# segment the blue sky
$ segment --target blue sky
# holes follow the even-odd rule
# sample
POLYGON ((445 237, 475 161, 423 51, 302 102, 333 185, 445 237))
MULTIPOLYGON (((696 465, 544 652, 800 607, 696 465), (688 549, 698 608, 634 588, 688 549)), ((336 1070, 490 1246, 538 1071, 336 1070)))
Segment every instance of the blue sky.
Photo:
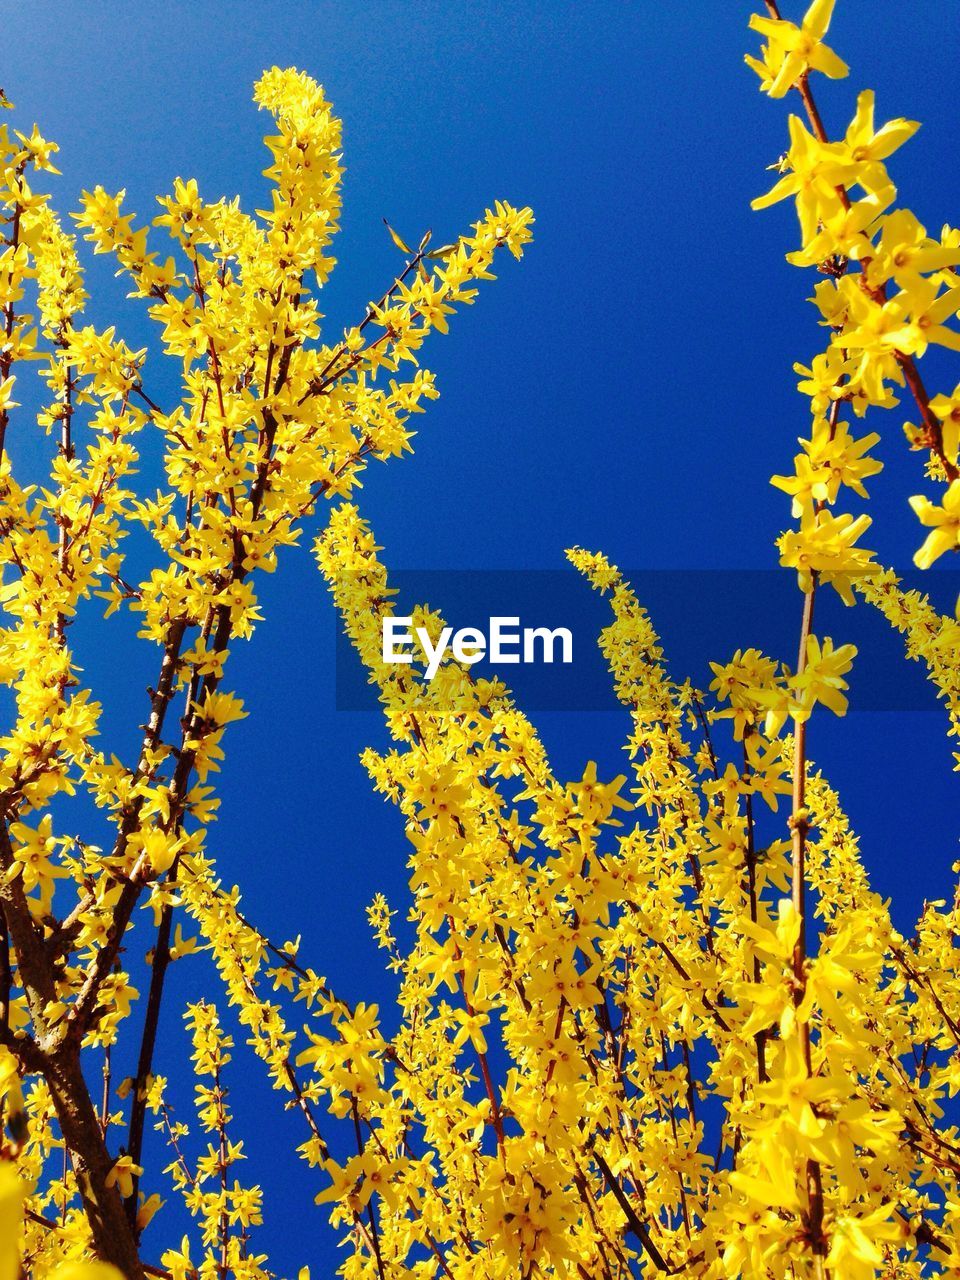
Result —
MULTIPOLYGON (((251 209, 262 195, 266 120, 250 103, 251 85, 264 66, 296 64, 321 79, 345 123, 345 218, 335 251, 340 263, 322 301, 333 333, 357 318, 391 278, 397 261, 380 219, 411 239, 429 227, 447 241, 499 196, 535 207, 536 241, 426 353, 443 395, 420 420, 414 457, 370 472, 360 500, 392 565, 408 569, 559 569, 572 542, 603 550, 624 566, 645 570, 761 570, 775 567, 774 538, 788 520, 787 502, 766 480, 788 467, 806 416, 790 367, 823 342, 807 297, 815 280, 783 262, 797 235, 793 211, 749 212, 785 142, 785 104, 764 100, 743 63, 750 5, 709 0, 584 3, 295 3, 291 0, 148 4, 36 0, 5 12, 3 84, 25 128, 34 120, 61 145, 57 205, 72 210, 81 187, 127 188, 127 205, 146 216, 176 175, 196 177, 207 198, 237 195, 251 209)), ((228 684, 243 696, 252 715, 230 731, 215 849, 226 879, 242 884, 248 908, 271 933, 304 936, 304 955, 347 995, 390 999, 361 911, 377 887, 403 905, 405 844, 397 814, 372 794, 356 755, 384 735, 376 713, 336 711, 332 610, 306 548, 290 555, 264 593, 267 617, 251 644, 234 647, 228 684)), ((956 837, 947 815, 955 800, 942 718, 922 690, 911 711, 853 711, 844 723, 817 718, 810 749, 843 793, 879 891, 898 898, 897 917, 905 928, 923 897, 947 893, 956 837)), ((956 12, 950 0, 913 5, 908 23, 900 0, 840 0, 830 42, 853 64, 849 80, 817 88, 829 130, 848 122, 859 87, 877 88, 879 118, 907 114, 925 126, 891 166, 904 199, 933 230, 960 213, 955 104, 956 12)), ((280 1147, 299 1131, 245 1060, 235 1070, 240 1127, 263 1171, 269 1223, 261 1235, 281 1272, 309 1260, 322 1275, 332 1259, 319 1212, 305 1231, 300 1217, 311 1191, 280 1147)), ((706 663, 762 636, 767 649, 792 662, 798 616, 735 576, 704 613, 681 573, 664 607, 666 640, 674 634, 694 681, 705 681, 706 663)), ((118 622, 104 641, 78 629, 82 663, 107 705, 116 750, 133 743, 154 661, 118 622)), ((879 558, 906 567, 918 534, 905 497, 921 488, 919 463, 903 446, 898 414, 879 418, 885 472, 871 483, 879 558)), ((588 757, 617 773, 625 724, 611 703, 608 712, 545 713, 537 718, 561 776, 578 776, 588 757)), ((149 324, 101 258, 90 269, 93 320, 117 325, 133 346, 153 343, 149 324)), ((952 390, 960 371, 931 357, 923 367, 932 390, 952 390)), ((31 437, 11 440, 19 465, 35 468, 48 445, 31 437)), ((155 362, 150 383, 172 401, 178 373, 155 362)), ((203 983, 202 969, 176 965, 177 999, 203 983)), ((164 1027, 182 1063, 175 1003, 164 1027)), ((833 612, 834 639, 845 639, 843 615, 833 612)))

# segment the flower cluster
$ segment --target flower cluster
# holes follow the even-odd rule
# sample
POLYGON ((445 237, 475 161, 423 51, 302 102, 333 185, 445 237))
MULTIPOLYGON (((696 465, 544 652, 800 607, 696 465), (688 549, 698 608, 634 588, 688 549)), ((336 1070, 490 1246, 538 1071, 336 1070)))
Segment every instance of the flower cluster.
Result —
MULTIPOLYGON (((133 1277, 143 1275, 139 1238, 159 1206, 155 1175, 142 1172, 148 1113, 174 1145, 186 1136, 165 1102, 152 1066, 168 965, 204 947, 221 959, 233 938, 200 890, 212 877, 204 850, 218 804, 213 786, 230 724, 245 716, 242 702, 223 685, 231 646, 250 635, 260 618, 258 583, 309 523, 357 486, 366 465, 410 451, 410 418, 439 393, 418 355, 426 338, 474 300, 501 247, 518 258, 530 236, 531 211, 496 202, 465 236, 435 250, 427 233, 404 257, 393 281, 341 335, 324 336, 317 296, 330 275, 341 204, 340 124, 319 85, 303 72, 272 68, 256 84, 255 101, 271 118, 267 208, 249 216, 235 200, 206 201, 195 181, 176 180, 150 227, 125 210, 123 192, 85 192, 73 222, 96 253, 111 254, 155 323, 160 351, 181 374, 180 400, 162 407, 148 381, 146 352, 88 321, 78 241, 37 186, 51 172, 57 148, 39 135, 0 129, 0 325, 0 558, 3 568, 0 680, 9 689, 13 718, 0 740, 0 1020, 4 1137, 1 1156, 22 1172, 10 1214, 27 1198, 21 1264, 36 1274, 91 1251, 133 1277), (130 614, 157 658, 138 751, 114 750, 97 739, 102 712, 75 661, 69 629, 79 614, 130 614), (32 361, 40 375, 39 428, 53 439, 50 474, 35 485, 13 467, 9 446, 24 424, 23 371, 32 361), (122 1082, 115 1110, 111 1055, 127 1031, 140 1038, 136 1075, 122 1082), (162 487, 153 494, 135 483, 141 455, 162 460, 162 487), (81 1065, 93 1052, 103 1059, 105 1098, 95 1104, 81 1065), (139 904, 152 911, 155 928, 140 942, 129 932, 139 904), (146 958, 146 992, 130 979, 125 956, 146 958), (185 939, 181 922, 194 910, 209 932, 185 939), (93 822, 97 843, 78 834, 93 822)), ((198 1075, 215 1075, 198 1099, 201 1128, 227 1147, 214 1160, 177 1158, 169 1172, 201 1225, 198 1261, 170 1258, 177 1274, 260 1275, 246 1232, 259 1218, 259 1191, 216 1183, 240 1154, 225 1136, 227 1117, 219 1073, 229 1044, 208 1004, 190 1012, 198 1075)))

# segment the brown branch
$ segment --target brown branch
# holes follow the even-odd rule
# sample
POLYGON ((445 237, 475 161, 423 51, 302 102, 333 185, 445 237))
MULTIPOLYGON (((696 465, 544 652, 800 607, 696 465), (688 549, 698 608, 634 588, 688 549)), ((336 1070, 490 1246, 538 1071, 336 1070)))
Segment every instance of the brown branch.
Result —
MULTIPOLYGON (((314 395, 323 394, 332 384, 351 370, 364 354, 364 350, 353 353, 345 366, 338 369, 334 367, 347 350, 346 343, 341 343, 318 374, 299 403, 314 395)), ((376 304, 369 305, 365 316, 357 327, 358 333, 362 333, 375 318, 377 311, 381 310, 411 272, 417 269, 425 256, 429 236, 427 232, 415 254, 405 264, 404 268, 376 304)), ((376 345, 384 339, 380 338, 372 345, 376 345)))
POLYGON ((102 1088, 100 1122, 102 1132, 106 1135, 110 1120, 109 1106, 112 1075, 112 1060, 111 1047, 108 1043, 104 1048, 104 1059, 102 1071, 102 1088))
MULTIPOLYGON (((379 1280, 385 1280, 384 1266, 380 1241, 380 1234, 371 1199, 368 1203, 367 1207, 370 1232, 379 1280)), ((362 1158, 364 1154, 364 1146, 361 1129, 358 1106, 356 1096, 351 1096, 351 1108, 358 1156, 362 1158)))
POLYGON ((216 1113, 216 1128, 218 1140, 217 1163, 221 1195, 221 1207, 218 1226, 220 1249, 218 1272, 222 1280, 226 1280, 229 1273, 229 1259, 230 1225, 227 1197, 228 1173, 228 1146, 224 1102, 226 1094, 221 1081, 219 1058, 214 1069, 214 1078, 216 1113))
POLYGON ((94 1250, 99 1258, 116 1266, 128 1280, 139 1280, 144 1275, 135 1234, 128 1220, 118 1187, 110 1182, 114 1161, 107 1148, 99 1119, 80 1065, 80 1046, 67 1041, 45 1057, 44 1074, 66 1147, 73 1153, 77 1185, 90 1228, 94 1250))
MULTIPOLYGON (((806 985, 806 953, 805 858, 809 819, 805 803, 806 775, 806 721, 795 717, 792 792, 792 811, 790 820, 792 855, 791 897, 799 922, 798 936, 793 949, 792 964, 795 1005, 799 1006, 803 999, 806 985)), ((813 1158, 806 1161, 806 1178, 808 1205, 807 1228, 818 1271, 822 1271, 829 1245, 824 1232, 824 1201, 820 1163, 813 1158)), ((804 596, 796 677, 802 676, 806 667, 807 640, 811 636, 817 581, 815 573, 810 588, 804 596)), ((813 1075, 809 1021, 797 1024, 808 1077, 813 1075)))
MULTIPOLYGON (((65 372, 66 382, 63 405, 60 414, 60 436, 58 451, 60 459, 68 464, 75 460, 75 450, 72 437, 72 421, 74 412, 73 393, 74 386, 71 366, 67 365, 65 372)), ((70 546, 69 522, 61 512, 57 515, 58 535, 58 568, 61 577, 67 574, 67 565, 70 546)), ((55 624, 55 633, 58 643, 63 644, 66 621, 65 614, 58 611, 55 624)), ((66 329, 60 331, 58 343, 61 349, 67 346, 66 329)), ((58 491, 61 501, 66 487, 62 482, 58 491)), ((96 504, 94 500, 91 505, 90 524, 96 504)))
MULTIPOLYGON (((0 355, 0 383, 9 376, 13 361, 11 340, 15 321, 15 308, 12 300, 5 306, 4 341, 0 355)), ((15 255, 19 243, 22 206, 17 200, 12 216, 11 235, 5 242, 15 255)), ((4 408, 0 413, 0 463, 4 457, 5 438, 9 420, 8 410, 4 408)), ((22 178, 26 163, 24 159, 17 166, 15 173, 17 182, 22 178)))
POLYGON ((10 949, 10 940, 5 911, 4 904, 0 902, 0 1038, 5 1039, 10 1027, 10 1003, 12 987, 12 969, 10 949))
POLYGON ((41 1041, 46 1033, 45 1006, 54 1001, 56 993, 54 973, 46 952, 41 931, 34 920, 19 876, 7 878, 15 863, 14 853, 5 818, 0 818, 0 866, 5 874, 0 877, 0 899, 7 931, 15 951, 20 981, 27 999, 34 1025, 41 1041))
MULTIPOLYGON (((497 1140, 498 1150, 502 1156, 505 1144, 505 1135, 501 1110, 485 1052, 477 1049, 477 1056, 481 1071, 485 1090, 491 1109, 491 1119, 497 1140)), ((456 976, 467 1015, 471 1019, 475 1018, 475 1011, 466 987, 466 976, 463 967, 456 969, 456 976)), ((454 939, 454 957, 459 962, 463 961, 459 946, 454 939)), ((453 924, 449 917, 447 922, 453 937, 453 924)))
MULTIPOLYGON (((748 895, 751 922, 756 925, 758 918, 757 882, 756 877, 757 859, 755 843, 755 828, 752 795, 748 793, 745 798, 745 807, 747 822, 746 862, 748 895)), ((762 1028, 756 1032, 754 1037, 757 1060, 758 1080, 761 1084, 767 1081, 766 1058, 766 1030, 762 1028)), ((760 960, 758 954, 754 953, 752 969, 754 983, 760 985, 762 976, 760 960)), ((749 782, 749 767, 745 739, 743 745, 743 755, 744 777, 749 782)))
MULTIPOLYGON (((173 912, 172 904, 169 900, 164 903, 152 960, 150 984, 136 1073, 133 1086, 127 1148, 133 1164, 140 1167, 147 1107, 147 1091, 156 1044, 165 978, 170 959, 170 942, 173 912)), ((138 1208, 139 1176, 134 1171, 131 1193, 127 1200, 127 1212, 131 1223, 135 1225, 138 1208)), ((167 880, 168 888, 176 883, 177 863, 174 862, 167 880)))
POLYGON ((606 1184, 624 1213, 630 1228, 657 1269, 668 1274, 676 1274, 685 1269, 687 1264, 680 1267, 674 1267, 668 1264, 654 1242, 647 1227, 639 1217, 609 1166, 595 1146, 590 1154, 599 1168, 606 1184))
MULTIPOLYGON (((809 821, 805 805, 807 728, 805 719, 796 718, 794 722, 794 747, 792 773, 792 810, 790 820, 792 855, 792 902, 800 922, 800 930, 793 949, 792 965, 794 978, 796 1003, 800 1003, 805 982, 806 937, 805 920, 805 852, 809 821)), ((814 574, 811 588, 804 594, 796 677, 801 678, 805 671, 807 662, 807 641, 811 635, 817 582, 814 574)))

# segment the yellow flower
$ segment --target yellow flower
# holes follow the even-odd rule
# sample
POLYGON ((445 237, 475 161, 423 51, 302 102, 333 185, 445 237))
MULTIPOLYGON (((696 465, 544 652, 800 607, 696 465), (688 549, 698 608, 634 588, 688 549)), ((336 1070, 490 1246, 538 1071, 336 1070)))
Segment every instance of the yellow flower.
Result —
POLYGON ((764 50, 764 63, 748 58, 748 63, 761 75, 762 87, 771 97, 781 97, 810 70, 816 70, 831 78, 841 78, 847 75, 849 68, 822 40, 830 25, 835 0, 814 0, 806 12, 799 27, 792 22, 751 14, 749 26, 768 38, 769 43, 764 50))
POLYGON ((114 1163, 105 1181, 108 1187, 117 1187, 124 1198, 129 1198, 133 1192, 133 1179, 143 1174, 143 1168, 135 1163, 128 1155, 122 1155, 114 1163))
POLYGON ((820 702, 840 717, 847 711, 847 700, 842 691, 848 688, 843 676, 849 672, 857 653, 856 646, 846 644, 835 648, 829 636, 821 642, 813 635, 809 635, 806 644, 806 663, 803 673, 792 678, 790 685, 796 699, 796 714, 798 719, 805 720, 809 717, 816 702, 820 702))
POLYGON ((941 505, 936 505, 923 495, 910 497, 910 504, 922 524, 932 529, 922 546, 914 555, 914 562, 918 568, 927 569, 943 554, 960 546, 960 480, 954 480, 947 489, 941 505))

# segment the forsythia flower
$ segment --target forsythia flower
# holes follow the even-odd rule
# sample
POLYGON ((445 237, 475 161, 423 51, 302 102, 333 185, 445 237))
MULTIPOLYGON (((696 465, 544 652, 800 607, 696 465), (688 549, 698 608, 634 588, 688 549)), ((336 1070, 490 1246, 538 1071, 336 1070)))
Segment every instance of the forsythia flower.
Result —
POLYGON ((857 653, 855 646, 847 644, 835 648, 830 638, 826 638, 821 642, 812 634, 806 641, 806 660, 804 668, 790 683, 797 701, 797 718, 805 720, 809 717, 816 702, 820 702, 841 717, 847 710, 847 700, 841 691, 846 690, 847 685, 843 678, 850 670, 857 653))
POLYGON ((941 505, 936 505, 924 496, 915 496, 910 499, 910 504, 923 525, 932 528, 923 545, 914 556, 914 561, 918 568, 927 569, 947 550, 955 550, 960 544, 960 480, 954 480, 945 494, 941 505))
POLYGON ((848 66, 822 42, 832 16, 835 0, 813 0, 799 27, 788 21, 752 15, 749 26, 769 38, 762 62, 748 56, 745 61, 760 75, 763 89, 772 97, 781 97, 809 70, 817 70, 831 78, 842 78, 848 74, 848 66))

